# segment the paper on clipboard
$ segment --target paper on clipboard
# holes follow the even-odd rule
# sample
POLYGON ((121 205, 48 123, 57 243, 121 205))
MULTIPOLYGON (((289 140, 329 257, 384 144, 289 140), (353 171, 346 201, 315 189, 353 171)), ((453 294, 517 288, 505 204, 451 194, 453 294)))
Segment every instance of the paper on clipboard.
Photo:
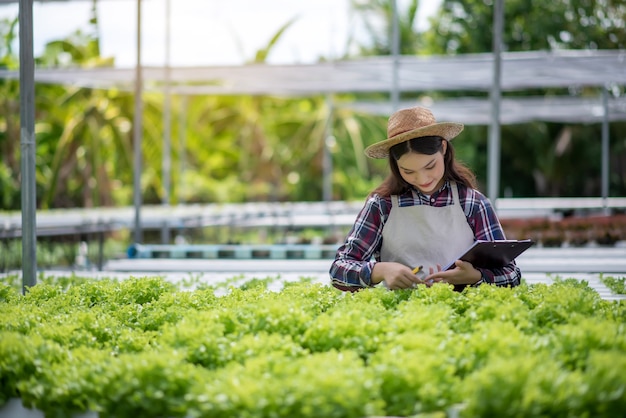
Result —
POLYGON ((455 261, 459 259, 465 261, 469 262, 476 268, 500 268, 505 266, 533 245, 534 241, 528 239, 526 240, 517 240, 475 241, 463 254, 451 261, 448 265, 443 267, 442 271, 448 270, 455 267, 455 261))

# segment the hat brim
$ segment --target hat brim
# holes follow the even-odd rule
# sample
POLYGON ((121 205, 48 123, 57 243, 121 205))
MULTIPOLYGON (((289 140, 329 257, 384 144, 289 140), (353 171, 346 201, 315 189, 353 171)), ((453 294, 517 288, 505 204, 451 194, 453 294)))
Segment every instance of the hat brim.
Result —
POLYGON ((464 124, 449 122, 441 122, 430 125, 402 133, 369 146, 364 151, 367 156, 371 158, 387 158, 389 154, 389 149, 393 146, 414 138, 429 136, 439 136, 449 141, 458 135, 464 128, 464 124))

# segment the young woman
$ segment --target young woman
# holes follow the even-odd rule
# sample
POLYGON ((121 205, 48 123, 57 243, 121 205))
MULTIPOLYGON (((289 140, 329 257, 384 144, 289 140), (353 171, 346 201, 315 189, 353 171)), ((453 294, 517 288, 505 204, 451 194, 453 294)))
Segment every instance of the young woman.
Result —
POLYGON ((475 175, 465 166, 455 159, 454 150, 450 141, 463 130, 463 124, 447 122, 437 123, 429 109, 415 107, 399 110, 390 116, 387 129, 388 138, 368 147, 364 152, 370 158, 388 158, 391 172, 387 179, 370 193, 345 241, 338 250, 330 269, 332 284, 342 290, 354 291, 382 283, 391 290, 414 287, 419 284, 430 285, 437 282, 451 283, 459 290, 466 286, 487 283, 503 286, 516 286, 520 284, 521 273, 514 261, 500 269, 478 269, 469 263, 457 259, 454 269, 441 271, 442 267, 458 256, 476 240, 504 240, 505 236, 497 216, 489 200, 476 189, 475 175), (422 265, 424 274, 415 274, 413 268, 422 265))

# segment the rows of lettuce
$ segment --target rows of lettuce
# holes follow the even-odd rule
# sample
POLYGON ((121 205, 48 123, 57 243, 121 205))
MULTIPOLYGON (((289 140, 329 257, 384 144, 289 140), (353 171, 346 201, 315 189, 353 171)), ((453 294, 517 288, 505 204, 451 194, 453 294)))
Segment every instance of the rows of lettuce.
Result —
POLYGON ((285 284, 281 291, 267 290, 270 279, 253 281, 221 293, 211 286, 183 289, 157 277, 134 278, 126 281, 73 279, 43 281, 23 295, 9 282, 0 284, 0 405, 12 398, 20 398, 25 405, 45 412, 48 418, 80 411, 97 411, 100 417, 289 417, 444 416, 451 413, 464 417, 497 416, 618 417, 626 408, 626 303, 604 300, 584 282, 557 279, 554 284, 522 285, 514 290, 485 286, 458 293, 445 285, 392 292, 377 288, 350 294, 305 280, 285 284))

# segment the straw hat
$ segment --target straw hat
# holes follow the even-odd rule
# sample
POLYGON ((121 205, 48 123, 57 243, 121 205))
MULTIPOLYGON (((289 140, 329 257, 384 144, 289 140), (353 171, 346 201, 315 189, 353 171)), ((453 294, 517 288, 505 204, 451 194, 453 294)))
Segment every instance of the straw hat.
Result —
POLYGON ((464 125, 460 123, 446 122, 437 123, 432 113, 429 109, 421 107, 410 108, 398 110, 389 117, 387 131, 388 138, 384 140, 371 145, 365 149, 365 153, 368 157, 375 158, 387 158, 391 147, 402 142, 415 138, 427 136, 439 136, 447 140, 450 140, 457 136, 463 129, 464 125))

